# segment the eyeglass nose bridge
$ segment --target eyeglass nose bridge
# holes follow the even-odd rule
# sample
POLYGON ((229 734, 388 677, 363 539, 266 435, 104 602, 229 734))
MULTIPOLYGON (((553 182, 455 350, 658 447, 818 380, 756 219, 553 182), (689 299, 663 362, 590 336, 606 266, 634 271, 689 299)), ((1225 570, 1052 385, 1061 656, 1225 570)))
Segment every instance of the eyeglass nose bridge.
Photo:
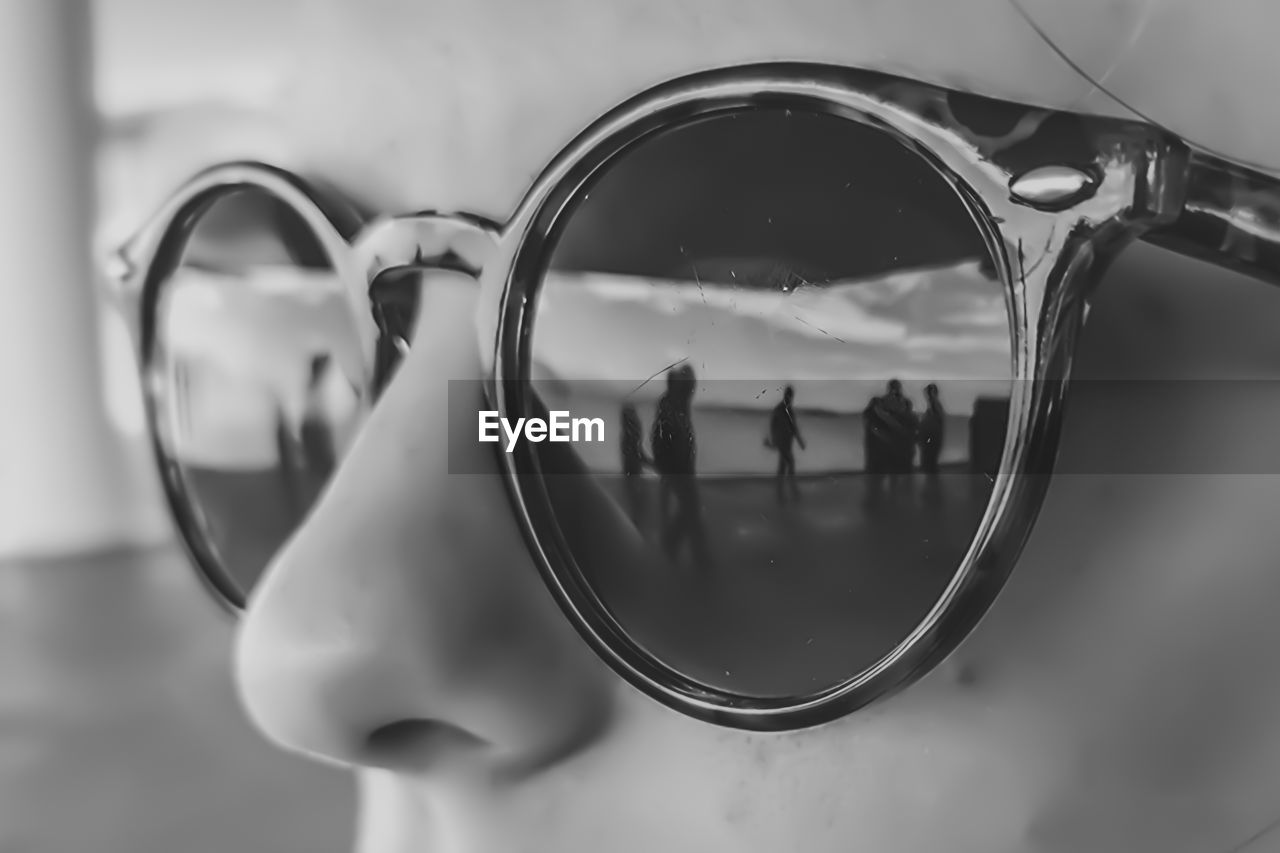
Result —
POLYGON ((371 223, 354 243, 354 251, 370 285, 384 273, 405 269, 440 269, 458 272, 478 278, 482 273, 486 262, 497 248, 500 227, 488 220, 467 214, 451 214, 426 211, 412 214, 382 218, 371 223))
POLYGON ((408 352, 411 332, 398 322, 395 308, 408 306, 410 315, 415 318, 423 308, 419 303, 415 277, 395 274, 407 272, 450 271, 468 276, 479 282, 487 263, 497 253, 500 227, 478 216, 424 211, 407 215, 383 218, 371 223, 353 245, 355 267, 363 273, 363 292, 357 295, 359 313, 369 320, 365 346, 366 356, 373 365, 373 383, 375 398, 385 387, 395 367, 408 352))

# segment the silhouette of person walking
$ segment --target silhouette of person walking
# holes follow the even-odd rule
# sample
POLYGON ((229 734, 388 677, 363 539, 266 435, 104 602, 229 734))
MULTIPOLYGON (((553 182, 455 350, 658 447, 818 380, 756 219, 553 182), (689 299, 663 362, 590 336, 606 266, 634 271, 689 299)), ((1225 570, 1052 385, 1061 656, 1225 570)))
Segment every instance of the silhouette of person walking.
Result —
POLYGON ((659 399, 651 436, 654 466, 660 477, 660 518, 663 548, 673 560, 677 558, 684 540, 688 540, 694 561, 701 566, 709 566, 710 556, 707 550, 700 497, 696 477, 696 448, 691 409, 695 385, 695 374, 690 366, 684 365, 669 371, 667 378, 667 390, 659 399))
POLYGON ((863 412, 866 469, 869 476, 867 500, 872 506, 878 503, 884 489, 884 479, 888 478, 890 495, 898 494, 902 479, 911 472, 916 441, 917 422, 911 401, 903 394, 901 382, 894 378, 887 383, 886 394, 872 398, 863 412))
POLYGON ((783 400, 773 409, 766 445, 778 453, 778 464, 775 481, 778 503, 785 503, 787 486, 793 499, 798 499, 800 494, 797 482, 793 443, 798 443, 801 449, 806 449, 805 443, 798 426, 793 409, 794 388, 788 384, 784 391, 783 400))
POLYGON ((940 400, 938 385, 930 383, 925 389, 927 401, 925 411, 921 414, 917 434, 917 441, 920 452, 920 470, 926 475, 926 498, 935 503, 940 497, 938 478, 940 457, 945 440, 945 411, 940 400))
POLYGON ((653 460, 645 453, 643 445, 643 427, 636 406, 632 403, 627 403, 622 406, 621 417, 622 429, 621 444, 622 470, 624 477, 624 486, 629 514, 637 527, 643 527, 648 515, 645 504, 642 478, 645 466, 653 466, 653 460))

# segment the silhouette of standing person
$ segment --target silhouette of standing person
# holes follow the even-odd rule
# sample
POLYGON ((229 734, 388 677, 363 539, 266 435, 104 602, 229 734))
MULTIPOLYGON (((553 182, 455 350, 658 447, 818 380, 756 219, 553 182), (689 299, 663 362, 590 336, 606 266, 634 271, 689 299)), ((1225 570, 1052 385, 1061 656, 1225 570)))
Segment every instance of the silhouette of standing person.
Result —
POLYGON ((660 518, 663 548, 673 560, 677 558, 684 540, 688 539, 694 562, 701 566, 708 566, 710 557, 706 544, 701 504, 696 478, 696 443, 693 429, 691 408, 695 385, 694 371, 689 365, 684 365, 668 372, 667 389, 658 402, 651 438, 654 465, 660 477, 660 518))
POLYGON ((643 527, 647 518, 642 479, 645 466, 653 464, 653 460, 645 453, 643 445, 643 427, 636 406, 630 402, 622 406, 621 416, 622 430, 621 442, 622 470, 624 477, 624 488, 630 516, 637 527, 643 527))
POLYGON ((866 466, 869 476, 867 500, 870 505, 877 504, 884 489, 884 479, 888 477, 890 494, 896 496, 903 478, 910 473, 914 454, 917 424, 911 401, 903 394, 901 382, 895 378, 888 382, 886 394, 873 398, 863 412, 866 466))
POLYGON ((798 443, 802 450, 806 448, 804 440, 800 433, 793 409, 794 388, 788 384, 784 391, 783 400, 772 411, 767 445, 778 453, 778 464, 775 481, 778 503, 785 503, 787 486, 793 498, 798 499, 800 495, 796 477, 793 443, 798 443))
POLYGON ((304 518, 307 506, 303 477, 304 465, 303 454, 296 431, 282 401, 277 399, 274 412, 275 442, 278 459, 278 471, 287 499, 292 518, 295 523, 300 521, 304 518))
POLYGON ((294 427, 281 402, 276 405, 276 442, 281 471, 297 519, 304 517, 326 483, 337 463, 334 430, 325 395, 326 389, 325 380, 331 375, 332 360, 329 354, 319 354, 310 359, 300 418, 294 427))
POLYGON ((940 457, 945 440, 945 411, 941 403, 938 385, 930 383, 925 389, 927 402, 925 410, 920 417, 917 433, 917 441, 920 452, 920 470, 926 475, 926 498, 935 503, 940 497, 938 478, 940 457))
POLYGON ((329 374, 332 359, 328 354, 319 354, 311 359, 303 411, 299 431, 299 439, 306 471, 312 486, 310 490, 314 495, 328 478, 336 463, 333 429, 326 407, 324 383, 329 374))

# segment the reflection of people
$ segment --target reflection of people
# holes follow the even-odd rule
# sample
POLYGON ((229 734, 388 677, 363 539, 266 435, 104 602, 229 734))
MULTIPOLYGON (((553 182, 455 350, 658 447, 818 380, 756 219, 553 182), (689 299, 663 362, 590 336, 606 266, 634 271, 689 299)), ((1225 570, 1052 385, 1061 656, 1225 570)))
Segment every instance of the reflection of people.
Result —
POLYGON ((630 514, 637 526, 643 527, 646 516, 642 477, 645 467, 653 464, 652 459, 645 453, 643 445, 643 427, 635 405, 627 402, 621 409, 621 457, 624 486, 630 514))
POLYGON ((920 471, 936 476, 945 436, 945 412, 941 403, 938 385, 930 383, 925 389, 927 402, 925 410, 920 416, 917 434, 917 440, 920 450, 920 471))
POLYGON ((280 470, 298 517, 304 515, 329 478, 336 463, 334 429, 325 397, 326 383, 332 368, 332 358, 327 354, 317 354, 309 362, 300 418, 295 423, 287 416, 283 402, 277 405, 275 417, 275 434, 280 470))
POLYGON ((658 401, 651 437, 654 466, 660 475, 659 508, 663 548, 673 559, 677 557, 684 542, 688 540, 695 563, 704 566, 710 561, 703 526, 701 501, 696 476, 696 443, 692 419, 692 401, 695 389, 695 375, 691 366, 683 365, 667 372, 667 389, 658 401))
MULTIPOLYGON (((448 405, 444 378, 481 377, 470 287, 434 298, 393 393, 370 423, 328 502, 275 560, 239 631, 236 677, 251 718, 278 745, 354 769, 361 779, 360 850, 378 846, 597 853, 828 851, 882 851, 1171 850, 1240 848, 1275 821, 1280 762, 1270 748, 1280 734, 1280 674, 1272 663, 1280 627, 1270 610, 1280 597, 1271 478, 1165 477, 1154 494, 1130 482, 1100 498, 1099 483, 1079 475, 1055 490, 1009 592, 950 662, 892 700, 815 728, 779 736, 735 731, 682 718, 616 677, 567 623, 537 577, 498 476, 455 477, 432 449, 452 428, 472 434, 476 412, 448 405), (1221 541, 1220 559, 1204 558, 1205 541, 1221 541)), ((395 211, 447 206, 507 214, 537 168, 599 111, 687 68, 781 56, 875 67, 887 56, 904 72, 963 82, 979 93, 1068 109, 1115 109, 1029 28, 1015 7, 1026 7, 1063 52, 1095 72, 1123 45, 1123 63, 1106 80, 1129 105, 1230 156, 1276 163, 1277 99, 1265 96, 1277 69, 1273 4, 1165 3, 1151 16, 1141 0, 957 4, 954 0, 772 0, 689 3, 480 0, 469 3, 317 3, 288 46, 298 81, 274 115, 316 164, 395 211), (1219 60, 1168 62, 1170 55, 1219 60)), ((1224 371, 1262 363, 1218 340, 1274 322, 1268 289, 1140 245, 1116 265, 1093 310, 1092 342, 1100 371, 1165 369, 1185 355, 1221 357, 1224 371), (1210 309, 1215 324, 1169 323, 1149 335, 1151 305, 1190 315, 1210 309)), ((1195 438, 1193 421, 1173 410, 1149 439, 1169 449, 1195 438)), ((944 109, 969 107, 984 135, 1004 133, 995 110, 956 98, 944 109)), ((1093 441, 1123 441, 1127 423, 1110 436, 1075 435, 1085 463, 1093 441)), ((1262 853, 1276 838, 1265 834, 1240 853, 1262 853)), ((1256 419, 1256 406, 1225 415, 1256 419)), ((1039 151, 1032 134, 1017 149, 1039 151)))
POLYGON ((330 374, 332 360, 328 354, 319 354, 311 360, 302 416, 299 429, 299 441, 308 475, 314 481, 318 480, 321 484, 327 480, 335 464, 334 430, 325 400, 325 382, 330 374))
POLYGON ((885 394, 873 398, 863 410, 864 448, 868 478, 868 500, 873 503, 879 500, 887 476, 891 495, 897 494, 902 482, 911 471, 915 447, 917 423, 912 402, 904 395, 901 382, 895 378, 888 382, 885 394))
POLYGON ((798 426, 793 409, 794 388, 789 385, 785 388, 783 399, 773 410, 770 421, 767 445, 778 453, 778 465, 776 475, 776 494, 779 502, 785 502, 784 485, 788 487, 793 498, 799 498, 793 443, 797 443, 805 450, 805 443, 798 426))
POLYGON ((305 469, 304 457, 293 421, 288 415, 283 402, 277 400, 273 415, 274 427, 274 437, 277 454, 277 472, 284 491, 287 496, 294 519, 300 519, 304 516, 309 504, 306 494, 303 473, 305 469))
POLYGON ((970 421, 969 452, 971 472, 992 477, 998 473, 1006 442, 1007 427, 1010 414, 1010 400, 1006 398, 981 397, 975 400, 970 421))
POLYGON ((945 411, 942 405, 938 386, 931 382, 926 388, 926 407, 920 417, 917 432, 917 441, 920 452, 920 470, 925 476, 925 500, 932 504, 937 503, 941 497, 940 485, 938 481, 939 462, 945 439, 945 411))

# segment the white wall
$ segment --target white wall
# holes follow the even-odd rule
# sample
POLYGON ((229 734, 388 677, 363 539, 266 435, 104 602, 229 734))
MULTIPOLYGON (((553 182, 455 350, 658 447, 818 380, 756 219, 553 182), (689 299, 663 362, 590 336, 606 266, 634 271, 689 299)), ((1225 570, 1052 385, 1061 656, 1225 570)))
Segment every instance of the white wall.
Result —
POLYGON ((94 299, 91 235, 95 211, 93 162, 96 122, 92 90, 93 61, 90 10, 85 0, 3 0, 0 4, 0 228, 0 557, 72 553, 152 540, 167 530, 145 479, 140 479, 105 411, 101 380, 100 316, 94 299))

